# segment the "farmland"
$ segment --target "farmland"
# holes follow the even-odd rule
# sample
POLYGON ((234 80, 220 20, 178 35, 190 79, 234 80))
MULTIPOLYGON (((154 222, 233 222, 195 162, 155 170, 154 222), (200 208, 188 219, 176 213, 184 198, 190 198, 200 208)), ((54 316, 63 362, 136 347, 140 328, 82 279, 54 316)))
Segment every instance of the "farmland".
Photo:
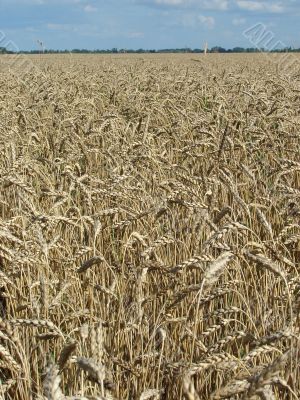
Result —
POLYGON ((44 55, 27 57, 22 68, 8 56, 0 56, 0 283, 0 374, 2 399, 121 399, 296 399, 300 392, 299 358, 300 258, 300 56, 293 55, 299 65, 291 74, 283 70, 279 55, 124 55, 105 56, 44 55))

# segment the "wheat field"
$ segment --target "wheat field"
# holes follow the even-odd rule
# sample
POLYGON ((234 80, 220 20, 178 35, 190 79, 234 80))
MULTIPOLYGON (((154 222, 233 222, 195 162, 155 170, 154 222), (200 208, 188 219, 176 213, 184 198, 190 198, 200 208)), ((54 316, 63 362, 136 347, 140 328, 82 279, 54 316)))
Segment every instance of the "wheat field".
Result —
POLYGON ((299 343, 300 278, 300 151, 300 57, 296 55, 299 68, 289 75, 278 67, 279 55, 185 55, 35 56, 26 58, 28 68, 21 67, 8 56, 0 57, 0 283, 0 398, 9 400, 116 399, 195 399, 296 399, 300 398, 299 343))

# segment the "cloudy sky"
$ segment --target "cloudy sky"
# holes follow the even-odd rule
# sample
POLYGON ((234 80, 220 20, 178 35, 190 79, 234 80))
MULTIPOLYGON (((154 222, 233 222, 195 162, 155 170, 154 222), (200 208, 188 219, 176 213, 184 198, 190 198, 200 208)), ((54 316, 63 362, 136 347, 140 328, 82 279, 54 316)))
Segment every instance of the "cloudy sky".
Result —
POLYGON ((261 24, 267 32, 272 32, 274 40, 286 46, 300 47, 300 0, 135 0, 0 0, 0 46, 24 49, 37 49, 37 40, 42 40, 47 48, 63 49, 82 48, 94 49, 118 48, 152 48, 156 49, 182 47, 203 48, 204 41, 208 41, 209 47, 219 45, 227 48, 236 46, 253 47, 251 40, 244 32, 257 24, 261 24))

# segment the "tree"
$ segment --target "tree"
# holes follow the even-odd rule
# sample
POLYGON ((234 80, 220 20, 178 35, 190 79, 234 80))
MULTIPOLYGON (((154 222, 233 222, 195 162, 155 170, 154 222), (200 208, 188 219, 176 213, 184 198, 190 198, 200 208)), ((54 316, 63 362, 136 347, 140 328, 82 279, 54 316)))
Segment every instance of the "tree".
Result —
POLYGON ((234 47, 232 50, 232 52, 238 53, 242 53, 245 52, 245 49, 241 47, 234 47))
POLYGON ((210 51, 212 53, 225 53, 226 51, 226 49, 219 46, 214 46, 216 47, 212 47, 210 51))

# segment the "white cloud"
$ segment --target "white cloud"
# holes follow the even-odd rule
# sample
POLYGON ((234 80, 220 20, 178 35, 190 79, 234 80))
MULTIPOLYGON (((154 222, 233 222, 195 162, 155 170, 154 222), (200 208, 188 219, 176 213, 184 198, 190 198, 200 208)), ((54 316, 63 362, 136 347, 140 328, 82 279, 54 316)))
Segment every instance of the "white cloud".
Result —
POLYGON ((187 28, 194 28, 199 27, 199 26, 203 28, 210 29, 214 28, 215 24, 215 18, 211 16, 207 16, 199 14, 198 15, 193 13, 185 13, 183 14, 182 14, 180 19, 179 24, 182 25, 187 28))
POLYGON ((181 22, 184 27, 194 27, 196 24, 196 18, 195 14, 184 14, 183 13, 181 22))
POLYGON ((126 34, 127 37, 133 39, 143 38, 144 36, 144 32, 130 32, 126 34))
POLYGON ((46 1, 44 0, 9 0, 11 1, 6 0, 2 0, 1 3, 15 4, 26 5, 42 5, 46 4, 46 1))
POLYGON ((200 2, 200 5, 204 8, 214 10, 218 10, 223 11, 228 9, 229 5, 229 1, 227 0, 204 0, 200 2))
POLYGON ((15 5, 29 5, 27 6, 44 5, 54 6, 61 5, 82 5, 87 3, 87 1, 85 0, 0 0, 0 4, 4 4, 15 5))
POLYGON ((38 32, 38 29, 34 27, 30 26, 29 26, 25 28, 25 31, 28 32, 38 32))
POLYGON ((155 5, 156 4, 169 5, 182 5, 186 4, 190 2, 189 0, 154 0, 155 5))
POLYGON ((84 11, 89 13, 96 12, 97 10, 97 8, 89 4, 84 7, 84 11))
POLYGON ((73 32, 78 31, 78 27, 74 25, 70 24, 63 24, 53 23, 49 23, 45 26, 50 30, 59 31, 69 32, 71 31, 73 32))
POLYGON ((241 17, 239 18, 235 18, 232 20, 232 24, 235 26, 240 26, 245 24, 246 23, 246 19, 241 17))
POLYGON ((213 28, 215 24, 215 20, 214 18, 210 16, 198 15, 197 18, 199 22, 207 28, 211 29, 213 28))
POLYGON ((276 13, 280 13, 284 11, 284 7, 280 4, 270 4, 269 7, 267 7, 269 11, 276 13))
POLYGON ((284 11, 284 8, 281 3, 277 3, 264 1, 244 0, 237 0, 237 6, 241 9, 248 11, 264 11, 274 13, 280 13, 284 11))
POLYGON ((227 10, 229 5, 229 0, 153 0, 151 1, 147 0, 143 2, 151 2, 158 5, 180 6, 186 6, 190 5, 192 6, 196 6, 200 8, 215 10, 227 10))

